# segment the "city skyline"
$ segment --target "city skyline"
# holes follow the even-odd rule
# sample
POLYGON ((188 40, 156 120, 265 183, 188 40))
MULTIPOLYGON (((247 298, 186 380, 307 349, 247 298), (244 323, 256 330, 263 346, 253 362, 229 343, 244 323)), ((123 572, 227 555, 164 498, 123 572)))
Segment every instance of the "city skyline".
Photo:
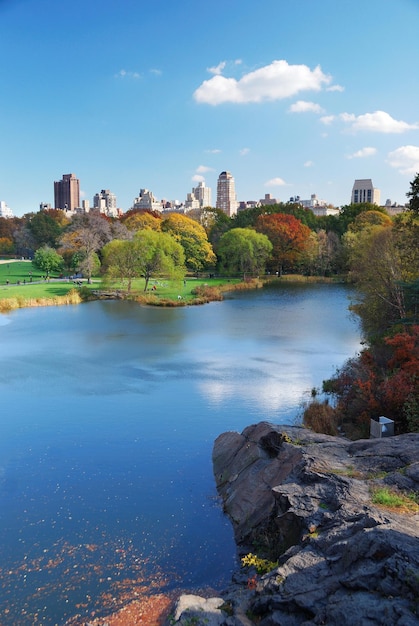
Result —
POLYGON ((55 203, 50 183, 66 172, 76 172, 80 182, 80 200, 91 200, 99 190, 112 189, 123 212, 129 209, 140 188, 151 189, 156 198, 184 202, 188 192, 202 181, 215 192, 220 171, 230 171, 235 178, 237 201, 258 200, 268 194, 285 202, 296 195, 307 199, 314 193, 338 207, 350 203, 353 180, 370 178, 381 191, 381 202, 405 203, 410 182, 419 170, 419 85, 415 79, 419 3, 414 0, 331 1, 247 0, 198 4, 192 0, 143 2, 104 0, 100 5, 92 0, 55 3, 51 0, 5 0, 0 4, 3 56, 0 75, 2 94, 0 121, 0 196, 17 216, 37 210, 41 203, 55 203))

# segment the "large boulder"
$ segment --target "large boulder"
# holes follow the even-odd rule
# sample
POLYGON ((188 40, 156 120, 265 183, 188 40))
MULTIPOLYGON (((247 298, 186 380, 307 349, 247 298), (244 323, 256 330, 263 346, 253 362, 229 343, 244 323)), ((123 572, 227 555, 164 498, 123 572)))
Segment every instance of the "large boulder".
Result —
MULTIPOLYGON (((419 434, 409 434, 393 437, 352 442, 343 438, 320 435, 303 428, 271 425, 264 422, 246 428, 242 433, 227 432, 217 438, 213 451, 213 466, 218 491, 222 498, 225 512, 231 518, 239 553, 251 552, 278 564, 262 577, 252 569, 238 571, 229 589, 223 595, 224 605, 218 605, 217 621, 220 626, 293 626, 303 624, 408 626, 419 623, 419 515, 413 504, 419 501, 419 434), (386 508, 373 504, 372 495, 376 489, 385 487, 409 495, 412 507, 386 508)), ((204 612, 195 624, 206 624, 204 612)))
POLYGON ((232 522, 239 550, 257 552, 278 563, 278 567, 258 581, 249 597, 249 611, 258 617, 260 626, 310 623, 315 624, 419 624, 419 515, 409 509, 385 509, 372 504, 372 492, 380 486, 401 490, 419 499, 419 434, 353 442, 342 438, 316 434, 304 428, 276 426, 263 422, 245 429, 242 434, 226 433, 216 439, 213 454, 214 472, 218 490, 223 500, 225 510, 232 522))

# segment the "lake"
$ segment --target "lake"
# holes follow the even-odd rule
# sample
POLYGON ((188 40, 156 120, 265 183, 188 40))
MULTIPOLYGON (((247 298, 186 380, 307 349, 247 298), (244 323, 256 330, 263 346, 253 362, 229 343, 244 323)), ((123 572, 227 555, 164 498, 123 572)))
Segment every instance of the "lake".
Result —
POLYGON ((342 285, 284 285, 276 288, 232 293, 223 301, 197 307, 155 308, 120 301, 99 301, 77 306, 24 309, 0 317, 0 538, 0 625, 68 624, 76 614, 85 618, 108 607, 117 608, 136 593, 209 588, 219 591, 227 585, 237 561, 232 530, 220 507, 212 474, 211 454, 214 439, 225 430, 240 430, 260 420, 291 424, 296 419, 303 399, 360 349, 360 332, 348 311, 348 289, 342 285))

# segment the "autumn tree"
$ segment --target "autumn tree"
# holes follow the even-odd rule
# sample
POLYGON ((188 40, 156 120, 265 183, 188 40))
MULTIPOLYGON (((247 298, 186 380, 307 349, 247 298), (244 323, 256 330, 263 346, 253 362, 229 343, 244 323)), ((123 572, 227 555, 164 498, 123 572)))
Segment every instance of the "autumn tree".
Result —
POLYGON ((269 239, 273 247, 270 266, 282 276, 284 264, 292 267, 298 260, 309 245, 311 230, 292 215, 280 213, 266 215, 260 215, 256 221, 255 227, 257 231, 266 235, 269 239))
POLYGON ((15 248, 14 243, 12 239, 7 237, 0 237, 0 254, 3 255, 12 255, 14 252, 15 248))
POLYGON ((63 257, 67 259, 68 266, 78 272, 82 272, 86 276, 88 283, 91 283, 91 278, 99 270, 100 262, 97 252, 101 249, 102 245, 100 234, 86 227, 83 227, 76 230, 70 230, 61 238, 59 250, 63 257))
POLYGON ((321 229, 317 232, 317 252, 315 260, 315 273, 324 277, 342 270, 342 245, 338 236, 335 232, 321 229))
POLYGON ((123 222, 126 227, 131 231, 136 231, 144 229, 149 229, 158 231, 161 230, 162 217, 156 217, 152 212, 144 210, 137 210, 127 217, 123 222))
POLYGON ((249 275, 259 274, 264 273, 267 261, 272 251, 272 245, 267 236, 247 228, 233 228, 222 235, 217 250, 220 266, 222 270, 230 274, 242 273, 244 280, 249 275))
POLYGON ((179 213, 173 213, 163 220, 161 227, 163 232, 169 233, 176 241, 182 245, 184 251, 186 267, 194 272, 198 272, 215 264, 216 257, 207 236, 205 229, 197 222, 179 213))
POLYGON ((357 301, 351 308, 360 316, 364 336, 368 343, 358 358, 349 360, 335 377, 324 383, 324 390, 336 395, 336 409, 344 421, 351 426, 355 424, 361 429, 361 436, 368 436, 369 419, 383 415, 395 420, 396 432, 419 431, 419 326, 418 322, 419 304, 419 219, 409 211, 396 217, 389 225, 385 220, 379 225, 369 221, 360 229, 350 226, 343 239, 349 255, 351 271, 350 275, 355 282, 357 301))
POLYGON ((358 214, 355 218, 348 226, 348 231, 354 233, 369 229, 375 226, 392 226, 392 219, 387 214, 380 211, 374 210, 366 210, 358 214))
POLYGON ((363 349, 359 357, 348 360, 333 378, 323 383, 323 391, 336 396, 335 411, 345 431, 348 435, 355 429, 357 436, 368 437, 370 420, 385 415, 395 421, 396 433, 419 431, 419 325, 414 325, 386 337, 382 344, 363 349))
POLYGON ((336 216, 325 216, 325 218, 318 218, 318 222, 323 228, 327 222, 327 229, 330 229, 337 233, 340 237, 344 235, 354 220, 362 213, 368 211, 377 211, 387 215, 385 208, 376 205, 371 203, 350 203, 352 204, 342 206, 338 215, 336 216))
POLYGON ((417 244, 419 233, 419 221, 408 216, 395 221, 394 225, 369 227, 355 233, 348 230, 344 238, 344 244, 348 252, 351 278, 354 282, 357 290, 357 301, 352 308, 360 316, 364 332, 369 339, 376 339, 384 334, 391 325, 402 322, 408 313, 406 306, 405 287, 419 278, 419 250, 417 244))
POLYGON ((100 260, 98 254, 102 247, 113 238, 112 231, 112 225, 106 218, 97 212, 92 212, 87 214, 74 216, 70 224, 60 239, 59 251, 66 260, 68 267, 73 269, 78 272, 82 272, 87 279, 90 284, 92 276, 97 273, 100 267, 100 260))

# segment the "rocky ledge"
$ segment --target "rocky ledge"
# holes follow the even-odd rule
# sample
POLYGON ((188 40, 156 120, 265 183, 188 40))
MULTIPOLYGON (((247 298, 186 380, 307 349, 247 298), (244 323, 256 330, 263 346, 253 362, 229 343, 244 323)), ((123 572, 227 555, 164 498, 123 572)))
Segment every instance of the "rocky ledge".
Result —
POLYGON ((278 426, 263 422, 246 428, 243 433, 227 432, 217 438, 213 452, 213 464, 217 488, 233 526, 239 554, 252 553, 275 562, 268 573, 260 575, 252 568, 241 568, 233 578, 231 586, 218 598, 206 599, 182 595, 171 623, 213 626, 291 626, 303 624, 406 626, 419 625, 419 515, 414 503, 419 501, 419 434, 409 434, 382 439, 357 441, 317 434, 303 428, 278 426), (409 495, 406 506, 387 508, 373 503, 373 493, 383 488, 409 495))

